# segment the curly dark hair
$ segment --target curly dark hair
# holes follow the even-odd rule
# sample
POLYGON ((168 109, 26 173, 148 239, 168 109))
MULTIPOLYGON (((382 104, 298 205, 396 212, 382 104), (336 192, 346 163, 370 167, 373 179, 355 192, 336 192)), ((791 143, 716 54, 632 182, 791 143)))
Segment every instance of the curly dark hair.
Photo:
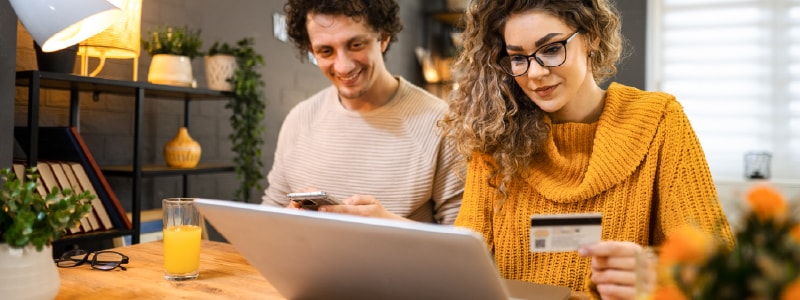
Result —
POLYGON ((312 13, 331 15, 342 15, 350 17, 357 21, 366 20, 366 24, 374 30, 380 33, 382 38, 390 37, 390 44, 398 40, 397 35, 403 28, 399 16, 399 5, 393 0, 289 0, 284 6, 284 11, 286 15, 287 33, 297 49, 301 60, 305 59, 311 47, 307 29, 307 14, 312 13))
POLYGON ((619 15, 611 0, 472 0, 466 14, 466 25, 463 33, 464 47, 454 64, 454 70, 459 88, 449 95, 449 112, 441 123, 445 131, 452 136, 465 164, 476 152, 492 156, 496 164, 494 174, 489 179, 501 194, 505 195, 507 183, 515 176, 525 176, 526 168, 531 164, 535 154, 542 151, 550 129, 549 125, 545 120, 545 113, 528 98, 513 79, 504 72, 497 60, 505 49, 503 30, 508 19, 513 14, 534 10, 538 10, 559 18, 569 26, 585 35, 586 47, 594 53, 589 59, 594 79, 598 84, 616 73, 615 64, 622 54, 624 41, 621 32, 621 23, 619 15), (592 40, 599 40, 599 45, 591 45, 592 40))

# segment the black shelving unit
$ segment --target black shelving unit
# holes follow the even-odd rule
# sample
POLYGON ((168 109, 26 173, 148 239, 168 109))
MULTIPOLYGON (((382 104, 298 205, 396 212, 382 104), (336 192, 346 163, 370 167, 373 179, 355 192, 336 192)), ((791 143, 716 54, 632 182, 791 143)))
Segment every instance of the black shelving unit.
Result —
POLYGON ((65 90, 70 92, 69 107, 69 126, 79 128, 80 104, 80 92, 90 92, 96 100, 100 94, 111 94, 132 96, 134 108, 134 127, 132 157, 132 164, 124 166, 101 166, 104 176, 123 176, 132 178, 132 193, 131 216, 132 230, 113 230, 65 236, 61 239, 88 240, 117 237, 132 234, 131 244, 139 244, 141 207, 141 194, 142 178, 160 176, 183 176, 183 197, 187 196, 189 175, 223 172, 234 172, 233 164, 202 164, 190 169, 169 168, 164 165, 143 165, 141 158, 143 149, 142 144, 141 130, 145 100, 184 101, 184 126, 188 127, 190 123, 189 110, 191 102, 207 100, 215 101, 231 99, 232 93, 196 88, 153 84, 142 82, 117 80, 80 76, 70 74, 35 71, 18 71, 16 75, 16 86, 28 87, 28 126, 30 137, 29 143, 21 146, 28 152, 27 165, 32 166, 37 164, 40 94, 42 89, 65 90))
POLYGON ((461 11, 437 11, 429 13, 430 17, 438 21, 450 25, 451 27, 462 28, 463 30, 464 23, 463 25, 465 12, 461 11))
MULTIPOLYGON (((426 40, 423 44, 425 48, 429 51, 434 58, 434 63, 438 64, 435 59, 439 59, 445 66, 436 66, 436 70, 446 69, 450 69, 452 61, 455 57, 458 48, 453 39, 452 34, 463 31, 465 12, 463 11, 442 10, 441 8, 436 8, 423 13, 423 34, 426 40)), ((425 81, 424 89, 441 98, 446 98, 449 92, 453 90, 454 84, 450 75, 446 75, 437 71, 440 81, 432 82, 425 81)))

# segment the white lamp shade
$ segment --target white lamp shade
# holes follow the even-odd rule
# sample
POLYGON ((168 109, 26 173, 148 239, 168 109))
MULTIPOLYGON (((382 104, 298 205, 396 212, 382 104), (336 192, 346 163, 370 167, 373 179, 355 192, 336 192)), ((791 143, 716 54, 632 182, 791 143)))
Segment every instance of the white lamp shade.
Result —
POLYGON ((10 0, 10 3, 22 24, 41 47, 44 52, 56 51, 76 44, 106 29, 118 18, 122 16, 122 9, 105 0, 10 0))

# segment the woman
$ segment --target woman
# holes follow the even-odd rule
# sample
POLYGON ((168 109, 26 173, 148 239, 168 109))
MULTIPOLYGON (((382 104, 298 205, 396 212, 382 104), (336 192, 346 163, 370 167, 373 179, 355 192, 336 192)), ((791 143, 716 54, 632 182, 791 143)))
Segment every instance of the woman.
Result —
POLYGON ((459 87, 451 96, 449 113, 442 124, 453 138, 468 167, 463 201, 456 225, 470 228, 482 234, 493 253, 499 270, 505 278, 571 287, 574 291, 591 291, 606 299, 632 299, 636 291, 635 256, 646 245, 657 245, 674 229, 691 223, 717 235, 730 246, 733 238, 717 197, 708 166, 698 140, 678 102, 669 94, 642 91, 614 82, 604 91, 598 84, 613 75, 623 47, 618 12, 608 0, 473 0, 467 12, 463 51, 455 63, 459 87), (593 213, 602 213, 602 241, 571 252, 530 252, 530 216, 536 214, 593 213))

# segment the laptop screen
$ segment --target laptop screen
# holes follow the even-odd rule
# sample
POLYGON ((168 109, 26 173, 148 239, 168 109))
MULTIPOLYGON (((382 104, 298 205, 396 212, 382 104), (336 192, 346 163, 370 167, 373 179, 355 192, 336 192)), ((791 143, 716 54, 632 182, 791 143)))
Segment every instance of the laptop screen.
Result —
MULTIPOLYGON (((481 236, 467 229, 450 226, 380 219, 264 206, 260 205, 219 200, 197 199, 195 203, 208 222, 215 228, 284 296, 290 299, 507 299, 510 295, 494 264, 481 236)), ((542 285, 544 289, 550 288, 558 292, 558 299, 565 299, 564 294, 569 295, 569 289, 542 285)))

